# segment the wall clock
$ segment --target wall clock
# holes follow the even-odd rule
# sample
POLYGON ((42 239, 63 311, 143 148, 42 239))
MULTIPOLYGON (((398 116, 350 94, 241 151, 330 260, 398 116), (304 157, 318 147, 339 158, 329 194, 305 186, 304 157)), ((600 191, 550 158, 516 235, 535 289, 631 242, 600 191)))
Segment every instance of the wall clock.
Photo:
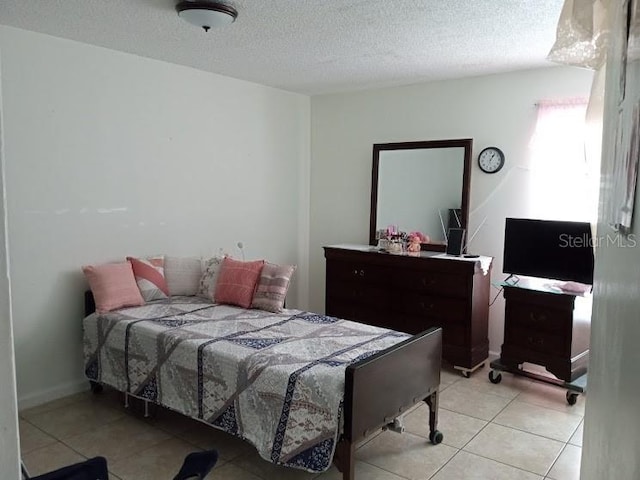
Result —
POLYGON ((481 170, 486 173, 495 173, 502 169, 504 165, 505 161, 505 157, 503 152, 499 148, 495 147, 488 147, 481 151, 478 157, 478 164, 481 170))

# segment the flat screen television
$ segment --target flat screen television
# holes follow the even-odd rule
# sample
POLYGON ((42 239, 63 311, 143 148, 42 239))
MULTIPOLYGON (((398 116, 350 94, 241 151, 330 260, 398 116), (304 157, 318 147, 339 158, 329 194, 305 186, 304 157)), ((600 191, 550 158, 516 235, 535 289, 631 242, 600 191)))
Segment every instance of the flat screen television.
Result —
POLYGON ((503 272, 510 274, 577 282, 591 285, 593 281, 594 258, 593 241, 590 223, 584 222, 578 222, 512 218, 507 218, 505 225, 504 255, 503 260, 503 272))

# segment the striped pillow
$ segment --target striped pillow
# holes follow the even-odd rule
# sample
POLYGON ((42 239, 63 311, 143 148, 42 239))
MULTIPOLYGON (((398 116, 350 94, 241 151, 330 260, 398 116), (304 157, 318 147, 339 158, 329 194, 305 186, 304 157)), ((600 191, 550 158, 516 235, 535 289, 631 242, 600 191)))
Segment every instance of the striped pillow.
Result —
POLYGON ((226 256, 223 261, 217 281, 214 295, 216 303, 223 304, 237 305, 243 308, 250 308, 257 282, 264 264, 263 260, 258 261, 246 262, 234 260, 226 256))
POLYGON ((291 278, 296 268, 296 265, 283 265, 283 266, 266 263, 261 272, 257 287, 252 300, 251 308, 259 309, 275 313, 280 313, 284 307, 284 303, 289 286, 291 278))
POLYGON ((127 257, 127 260, 131 263, 137 284, 141 294, 145 301, 155 300, 168 298, 169 294, 169 290, 164 275, 164 256, 158 256, 145 259, 140 259, 132 257, 127 257))
POLYGON ((92 265, 83 266, 82 269, 87 280, 94 297, 96 308, 98 314, 104 313, 124 307, 137 306, 144 305, 144 301, 136 284, 131 264, 127 262, 108 264, 94 266, 92 265))

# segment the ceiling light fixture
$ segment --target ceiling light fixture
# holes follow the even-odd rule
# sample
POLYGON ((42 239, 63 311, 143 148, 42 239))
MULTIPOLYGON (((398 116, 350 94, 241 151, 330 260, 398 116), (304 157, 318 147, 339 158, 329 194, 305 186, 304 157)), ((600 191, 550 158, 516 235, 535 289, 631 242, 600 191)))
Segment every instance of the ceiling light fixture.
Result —
POLYGON ((176 9, 180 17, 192 24, 202 28, 207 32, 212 28, 228 25, 234 22, 237 17, 237 11, 233 8, 227 5, 221 3, 210 1, 182 1, 176 5, 176 9))

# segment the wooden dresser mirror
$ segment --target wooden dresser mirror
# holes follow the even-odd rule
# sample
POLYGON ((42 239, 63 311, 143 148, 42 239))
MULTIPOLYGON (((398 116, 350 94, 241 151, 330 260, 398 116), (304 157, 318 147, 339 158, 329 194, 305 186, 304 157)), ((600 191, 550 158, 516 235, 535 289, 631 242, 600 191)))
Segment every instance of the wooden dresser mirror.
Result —
POLYGON ((471 165, 472 139, 453 139, 428 141, 377 144, 373 144, 373 156, 370 227, 370 245, 376 245, 379 237, 377 232, 393 225, 406 232, 419 231, 430 237, 430 242, 422 244, 422 250, 446 251, 446 232, 449 227, 468 229, 468 212, 471 165))

